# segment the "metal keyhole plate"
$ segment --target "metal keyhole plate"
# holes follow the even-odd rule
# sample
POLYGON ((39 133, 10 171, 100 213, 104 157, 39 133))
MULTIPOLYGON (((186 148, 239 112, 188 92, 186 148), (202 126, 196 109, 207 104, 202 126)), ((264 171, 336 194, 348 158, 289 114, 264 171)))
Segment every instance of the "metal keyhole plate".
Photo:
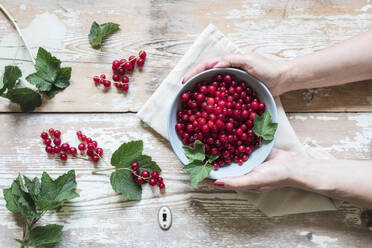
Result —
POLYGON ((171 227, 172 223, 172 214, 170 208, 165 206, 161 206, 158 212, 158 220, 160 228, 164 230, 167 230, 171 227))

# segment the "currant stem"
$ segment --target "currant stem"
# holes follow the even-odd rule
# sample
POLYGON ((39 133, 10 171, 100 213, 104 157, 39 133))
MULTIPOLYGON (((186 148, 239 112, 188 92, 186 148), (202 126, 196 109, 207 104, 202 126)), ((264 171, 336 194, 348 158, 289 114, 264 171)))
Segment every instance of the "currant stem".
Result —
POLYGON ((100 169, 96 169, 92 171, 92 174, 96 174, 97 173, 107 171, 114 170, 117 168, 113 167, 109 167, 111 168, 100 169))
POLYGON ((15 28, 22 40, 31 58, 33 64, 35 65, 35 60, 29 47, 23 36, 21 31, 16 22, 16 21, 3 5, 0 2, 0 9, 12 24, 15 28))
POLYGON ((85 160, 90 161, 90 159, 80 156, 76 154, 72 155, 76 158, 77 158, 85 160))

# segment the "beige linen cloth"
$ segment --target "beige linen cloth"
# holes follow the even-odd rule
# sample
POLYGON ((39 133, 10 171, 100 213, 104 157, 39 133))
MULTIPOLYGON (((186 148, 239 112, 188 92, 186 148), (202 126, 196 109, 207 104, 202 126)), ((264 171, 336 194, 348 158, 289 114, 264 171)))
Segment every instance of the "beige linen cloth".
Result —
MULTIPOLYGON (((165 138, 168 139, 167 130, 167 124, 168 116, 172 101, 177 92, 182 86, 181 81, 185 74, 196 65, 207 58, 233 53, 240 53, 239 49, 229 40, 213 25, 209 25, 200 35, 186 53, 177 64, 142 108, 137 115, 142 120, 165 138)), ((265 214, 269 216, 278 216, 290 214, 320 211, 336 210, 339 204, 339 202, 318 194, 297 189, 291 188, 282 188, 275 190, 259 194, 245 193, 239 193, 242 197, 247 199, 265 214)), ((279 98, 277 96, 276 101, 278 109, 278 121, 279 125, 275 147, 301 154, 304 156, 314 156, 326 158, 332 158, 329 154, 320 151, 308 146, 303 146, 300 142, 289 122, 283 108, 279 98)))

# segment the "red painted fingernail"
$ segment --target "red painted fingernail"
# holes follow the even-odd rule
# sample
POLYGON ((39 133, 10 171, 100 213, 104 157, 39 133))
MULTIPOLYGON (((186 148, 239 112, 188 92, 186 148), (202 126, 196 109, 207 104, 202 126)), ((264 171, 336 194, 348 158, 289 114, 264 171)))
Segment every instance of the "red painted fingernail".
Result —
POLYGON ((215 186, 224 186, 224 182, 216 181, 214 183, 215 186))
POLYGON ((218 61, 216 61, 212 63, 208 66, 208 70, 209 69, 213 68, 217 63, 218 65, 218 61))

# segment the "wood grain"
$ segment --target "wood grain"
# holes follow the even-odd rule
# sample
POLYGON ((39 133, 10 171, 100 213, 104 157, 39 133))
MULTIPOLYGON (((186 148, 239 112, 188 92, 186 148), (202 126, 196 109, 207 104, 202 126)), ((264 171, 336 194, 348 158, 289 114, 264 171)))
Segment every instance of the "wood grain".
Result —
MULTIPOLYGON (((345 203, 340 210, 333 212, 313 213, 272 218, 265 217, 262 213, 240 196, 230 192, 216 191, 205 186, 194 190, 189 183, 188 175, 183 172, 180 163, 172 152, 168 142, 154 133, 133 114, 0 114, 0 121, 7 132, 2 132, 0 146, 0 188, 7 188, 19 172, 31 177, 40 175, 45 170, 55 177, 71 169, 76 169, 80 198, 74 199, 59 211, 46 216, 44 220, 64 224, 63 241, 58 247, 139 247, 152 245, 158 247, 202 247, 206 244, 215 247, 321 247, 320 242, 325 242, 323 247, 367 247, 372 241, 372 237, 369 231, 361 225, 359 215, 361 210, 345 203), (162 194, 146 186, 140 202, 128 202, 113 192, 109 183, 109 175, 92 175, 93 164, 83 160, 69 159, 66 164, 46 155, 39 135, 41 131, 51 127, 62 130, 62 140, 74 145, 78 144, 75 134, 75 130, 81 130, 88 135, 95 138, 104 149, 104 156, 107 161, 114 149, 122 142, 137 139, 143 139, 145 144, 145 153, 150 155, 161 165, 167 186, 166 193, 162 194), (156 212, 161 205, 167 205, 173 210, 174 220, 172 228, 166 232, 160 230, 156 221, 156 212)), ((371 159, 372 147, 366 142, 358 142, 359 146, 351 147, 353 139, 371 140, 372 123, 370 115, 352 113, 314 114, 290 114, 290 120, 302 142, 311 138, 312 144, 321 146, 338 158, 371 159), (351 142, 342 142, 348 138, 351 142)), ((0 200, 0 240, 5 247, 11 247, 15 245, 13 238, 21 236, 21 228, 15 224, 14 217, 6 208, 2 194, 0 200)), ((96 167, 106 167, 101 161, 96 167)))
MULTIPOLYGON (((275 59, 285 60, 300 55, 307 54, 346 39, 369 28, 372 17, 372 9, 367 1, 342 1, 335 4, 315 1, 259 1, 255 0, 243 1, 238 0, 230 1, 228 6, 222 2, 216 2, 211 0, 198 2, 192 1, 102 1, 76 2, 66 1, 61 2, 40 0, 29 2, 19 0, 3 2, 14 15, 32 47, 35 55, 38 46, 44 46, 68 65, 73 66, 72 87, 35 111, 44 112, 115 112, 138 111, 198 35, 209 23, 213 23, 224 32, 226 36, 246 51, 255 51, 275 59), (142 48, 150 54, 144 71, 133 76, 136 97, 127 97, 123 99, 122 95, 113 93, 103 94, 95 89, 88 77, 101 73, 110 74, 110 64, 114 58, 127 57, 142 48), (121 30, 107 39, 101 51, 90 48, 87 37, 93 19, 101 23, 110 20, 121 24, 121 30), (93 96, 93 102, 88 96, 93 96)), ((365 83, 345 87, 350 93, 339 97, 345 90, 344 86, 314 91, 309 99, 307 91, 293 92, 282 97, 287 112, 300 112, 325 111, 322 107, 328 102, 339 104, 327 111, 369 111, 371 107, 371 87, 365 83)), ((15 32, 4 16, 0 15, 0 68, 11 62, 15 55, 19 43, 15 32)), ((27 72, 33 72, 27 53, 21 48, 16 61, 24 62, 21 67, 27 72)), ((13 107, 9 107, 7 100, 0 100, 0 112, 16 111, 13 107)))

